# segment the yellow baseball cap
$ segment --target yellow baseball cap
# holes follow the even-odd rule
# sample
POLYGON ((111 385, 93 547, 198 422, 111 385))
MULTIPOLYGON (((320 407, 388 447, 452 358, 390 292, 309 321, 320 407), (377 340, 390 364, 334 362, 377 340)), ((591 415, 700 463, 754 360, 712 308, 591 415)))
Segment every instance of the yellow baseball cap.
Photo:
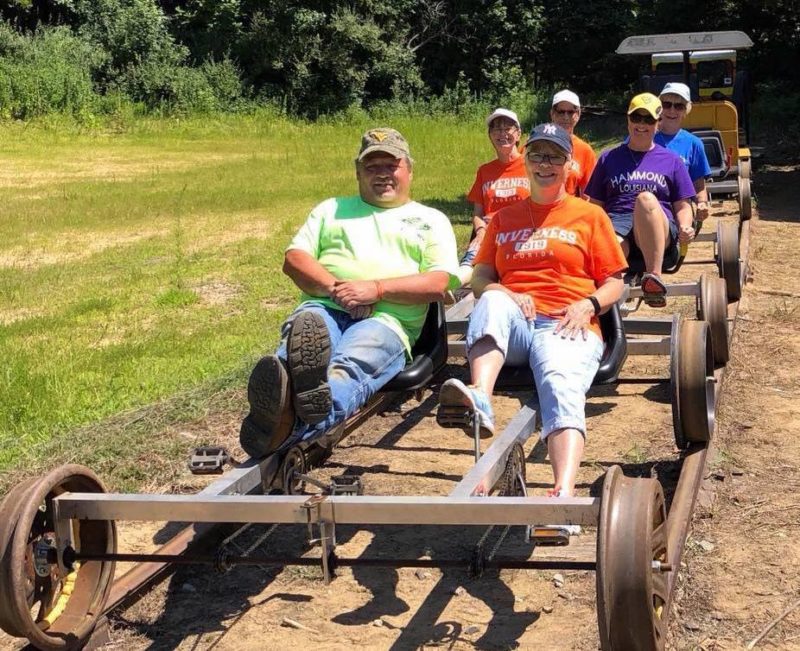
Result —
POLYGON ((641 94, 634 96, 630 102, 627 112, 627 116, 638 110, 644 110, 650 114, 654 119, 659 120, 662 110, 662 106, 658 97, 650 93, 641 93, 641 94))

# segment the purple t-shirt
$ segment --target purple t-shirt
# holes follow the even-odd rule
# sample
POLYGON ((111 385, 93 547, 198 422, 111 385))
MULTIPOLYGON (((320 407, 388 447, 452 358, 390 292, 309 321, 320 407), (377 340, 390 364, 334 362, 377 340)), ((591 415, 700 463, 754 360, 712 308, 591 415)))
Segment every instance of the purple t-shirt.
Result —
POLYGON ((653 193, 669 218, 674 221, 672 210, 672 203, 682 199, 688 199, 695 196, 696 191, 684 164, 678 155, 659 145, 646 152, 633 151, 624 143, 601 154, 585 191, 588 196, 602 203, 606 212, 624 214, 633 212, 637 195, 645 190, 653 193))

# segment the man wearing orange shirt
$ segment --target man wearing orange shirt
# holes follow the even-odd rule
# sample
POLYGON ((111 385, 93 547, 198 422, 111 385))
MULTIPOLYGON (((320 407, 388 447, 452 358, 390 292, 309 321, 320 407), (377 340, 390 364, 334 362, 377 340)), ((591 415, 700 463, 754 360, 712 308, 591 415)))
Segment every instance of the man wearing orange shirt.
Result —
POLYGON ((579 98, 574 92, 565 89, 558 92, 554 95, 550 114, 552 122, 560 126, 569 133, 573 148, 571 167, 565 185, 567 193, 576 196, 582 197, 596 163, 596 156, 590 145, 574 134, 574 128, 580 119, 581 111, 579 98))

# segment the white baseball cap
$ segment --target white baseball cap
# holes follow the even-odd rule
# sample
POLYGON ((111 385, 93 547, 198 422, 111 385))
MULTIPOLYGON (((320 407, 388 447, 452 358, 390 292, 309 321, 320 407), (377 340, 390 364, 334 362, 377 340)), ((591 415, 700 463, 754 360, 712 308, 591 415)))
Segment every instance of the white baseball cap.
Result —
POLYGON ((517 114, 513 111, 503 108, 497 108, 487 117, 486 122, 487 127, 491 125, 492 121, 500 117, 506 118, 512 121, 516 124, 517 128, 521 128, 519 120, 517 114))
POLYGON ((691 101, 690 89, 686 84, 677 82, 669 82, 664 87, 660 93, 659 97, 668 94, 676 94, 687 102, 691 101))
POLYGON ((561 102, 568 102, 580 110, 580 102, 577 94, 569 90, 564 90, 557 92, 553 97, 552 106, 554 106, 561 102))

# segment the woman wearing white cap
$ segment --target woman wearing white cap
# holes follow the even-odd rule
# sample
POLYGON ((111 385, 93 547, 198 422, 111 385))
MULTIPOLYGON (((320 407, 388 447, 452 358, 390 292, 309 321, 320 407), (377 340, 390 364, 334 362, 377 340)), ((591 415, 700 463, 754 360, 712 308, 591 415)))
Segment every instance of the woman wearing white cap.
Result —
POLYGON ((496 152, 496 159, 478 167, 475 180, 467 196, 468 200, 473 203, 473 235, 467 251, 461 261, 459 276, 463 284, 468 283, 472 275, 473 261, 483 239, 488 222, 497 210, 530 196, 530 188, 523 157, 519 149, 521 130, 520 122, 515 112, 504 108, 497 108, 486 119, 489 139, 496 152))
POLYGON ((654 142, 667 148, 679 155, 686 166, 696 191, 696 208, 695 217, 701 221, 708 217, 708 196, 705 179, 710 175, 711 171, 701 139, 681 127, 684 119, 691 112, 692 106, 689 87, 685 84, 671 81, 665 85, 659 96, 662 106, 662 112, 654 142))
POLYGON ((569 133, 573 148, 573 154, 571 166, 565 186, 567 192, 576 196, 582 196, 596 164, 597 159, 595 153, 589 144, 574 134, 574 129, 580 119, 581 113, 581 108, 578 95, 572 91, 566 89, 558 92, 553 96, 550 114, 552 122, 560 126, 569 133))

